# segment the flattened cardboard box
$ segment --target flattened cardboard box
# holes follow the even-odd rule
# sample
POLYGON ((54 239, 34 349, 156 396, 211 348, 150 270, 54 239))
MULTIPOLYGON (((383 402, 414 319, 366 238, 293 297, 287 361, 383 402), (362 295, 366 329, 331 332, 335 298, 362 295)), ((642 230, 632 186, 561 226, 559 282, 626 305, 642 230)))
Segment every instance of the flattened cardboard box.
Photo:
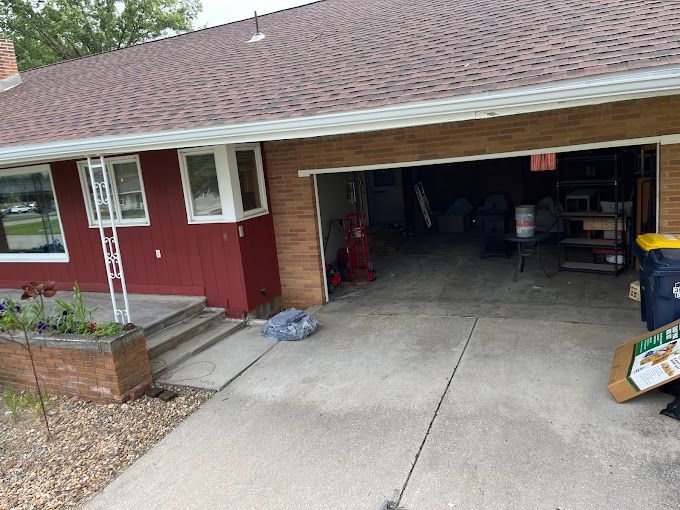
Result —
POLYGON ((640 337, 617 348, 614 357, 608 385, 608 389, 617 402, 623 402, 680 377, 680 320, 679 320, 640 337))

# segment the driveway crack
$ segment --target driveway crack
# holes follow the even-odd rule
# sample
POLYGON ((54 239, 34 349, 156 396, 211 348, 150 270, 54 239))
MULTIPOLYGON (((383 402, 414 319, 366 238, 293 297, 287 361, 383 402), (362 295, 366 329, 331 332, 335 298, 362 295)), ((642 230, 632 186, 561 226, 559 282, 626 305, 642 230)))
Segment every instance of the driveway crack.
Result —
POLYGON ((454 377, 470 342, 479 319, 476 317, 470 331, 456 364, 450 376, 429 424, 415 457, 405 481, 403 485, 397 501, 393 505, 387 508, 401 508, 400 505, 402 498, 408 485, 414 470, 417 464, 422 451, 427 441, 444 400, 452 383, 454 377))

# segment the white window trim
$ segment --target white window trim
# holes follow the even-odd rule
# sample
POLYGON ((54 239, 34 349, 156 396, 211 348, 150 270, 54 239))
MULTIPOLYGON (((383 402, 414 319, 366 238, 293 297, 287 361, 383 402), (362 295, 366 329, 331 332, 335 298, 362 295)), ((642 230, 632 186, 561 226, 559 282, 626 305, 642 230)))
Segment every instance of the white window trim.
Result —
MULTIPOLYGON (((116 227, 125 227, 150 226, 150 218, 148 208, 145 188, 141 163, 138 155, 130 155, 126 156, 110 157, 105 158, 105 164, 107 169, 114 211, 117 216, 116 227), (123 219, 118 198, 117 186, 113 172, 113 163, 129 163, 134 162, 137 166, 138 176, 140 181, 140 185, 145 216, 144 218, 127 219, 123 219)), ((88 175, 88 167, 87 160, 82 160, 77 162, 79 176, 88 219, 88 224, 89 228, 98 228, 98 223, 96 220, 93 205, 90 199, 90 186, 87 179, 88 175)), ((110 226, 112 221, 104 219, 103 226, 110 226)))
POLYGON ((243 210, 242 197, 240 191, 240 182, 238 174, 238 166, 234 164, 236 179, 238 185, 239 193, 235 195, 236 199, 237 212, 240 212, 241 219, 248 219, 268 214, 269 213, 265 180, 260 144, 258 143, 251 143, 249 144, 239 144, 234 146, 234 161, 236 161, 236 151, 251 150, 255 152, 256 168, 259 188, 261 207, 245 211, 243 210))
POLYGON ((230 223, 269 214, 268 204, 261 152, 259 143, 250 143, 234 145, 223 145, 177 150, 188 224, 219 223, 230 223), (190 186, 186 156, 213 154, 215 162, 222 214, 195 216, 193 212, 193 197, 190 186), (252 150, 255 154, 256 165, 260 196, 262 207, 244 212, 242 201, 236 156, 236 150, 252 150))
POLYGON ((70 259, 65 235, 57 196, 53 182, 51 168, 49 164, 4 169, 0 170, 0 175, 19 175, 47 171, 52 192, 63 245, 65 253, 0 253, 0 262, 31 263, 50 263, 57 262, 64 263, 69 262, 70 259))

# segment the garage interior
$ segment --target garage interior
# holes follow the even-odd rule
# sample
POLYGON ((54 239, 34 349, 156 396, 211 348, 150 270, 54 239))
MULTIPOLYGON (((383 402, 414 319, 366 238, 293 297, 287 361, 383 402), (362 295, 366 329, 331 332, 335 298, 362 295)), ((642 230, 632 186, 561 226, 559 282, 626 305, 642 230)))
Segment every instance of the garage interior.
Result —
POLYGON ((539 166, 546 158, 526 156, 316 175, 320 232, 328 278, 329 301, 339 303, 348 300, 385 313, 439 309, 443 314, 541 318, 551 315, 565 321, 612 322, 640 326, 639 303, 629 297, 631 283, 638 279, 632 246, 637 235, 656 231, 656 196, 657 146, 653 145, 611 148, 555 154, 553 167, 546 170, 539 166), (503 238, 516 232, 515 207, 534 205, 535 231, 545 239, 540 244, 540 259, 544 272, 536 256, 527 256, 522 273, 518 271, 517 245, 503 238), (370 282, 363 270, 347 275, 346 234, 353 228, 344 218, 352 212, 365 217, 369 253, 367 258, 376 279, 370 282), (421 188, 426 200, 421 204, 416 189, 421 188))

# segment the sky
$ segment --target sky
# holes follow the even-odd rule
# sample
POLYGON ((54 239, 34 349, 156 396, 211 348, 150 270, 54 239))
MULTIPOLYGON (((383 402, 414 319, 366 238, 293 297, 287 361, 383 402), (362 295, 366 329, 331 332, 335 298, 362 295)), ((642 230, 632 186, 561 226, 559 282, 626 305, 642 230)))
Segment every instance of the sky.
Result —
POLYGON ((250 18, 253 16, 253 11, 257 11, 258 15, 272 12, 309 3, 315 0, 202 0, 203 10, 199 15, 196 24, 197 27, 209 26, 209 27, 229 22, 250 18))

